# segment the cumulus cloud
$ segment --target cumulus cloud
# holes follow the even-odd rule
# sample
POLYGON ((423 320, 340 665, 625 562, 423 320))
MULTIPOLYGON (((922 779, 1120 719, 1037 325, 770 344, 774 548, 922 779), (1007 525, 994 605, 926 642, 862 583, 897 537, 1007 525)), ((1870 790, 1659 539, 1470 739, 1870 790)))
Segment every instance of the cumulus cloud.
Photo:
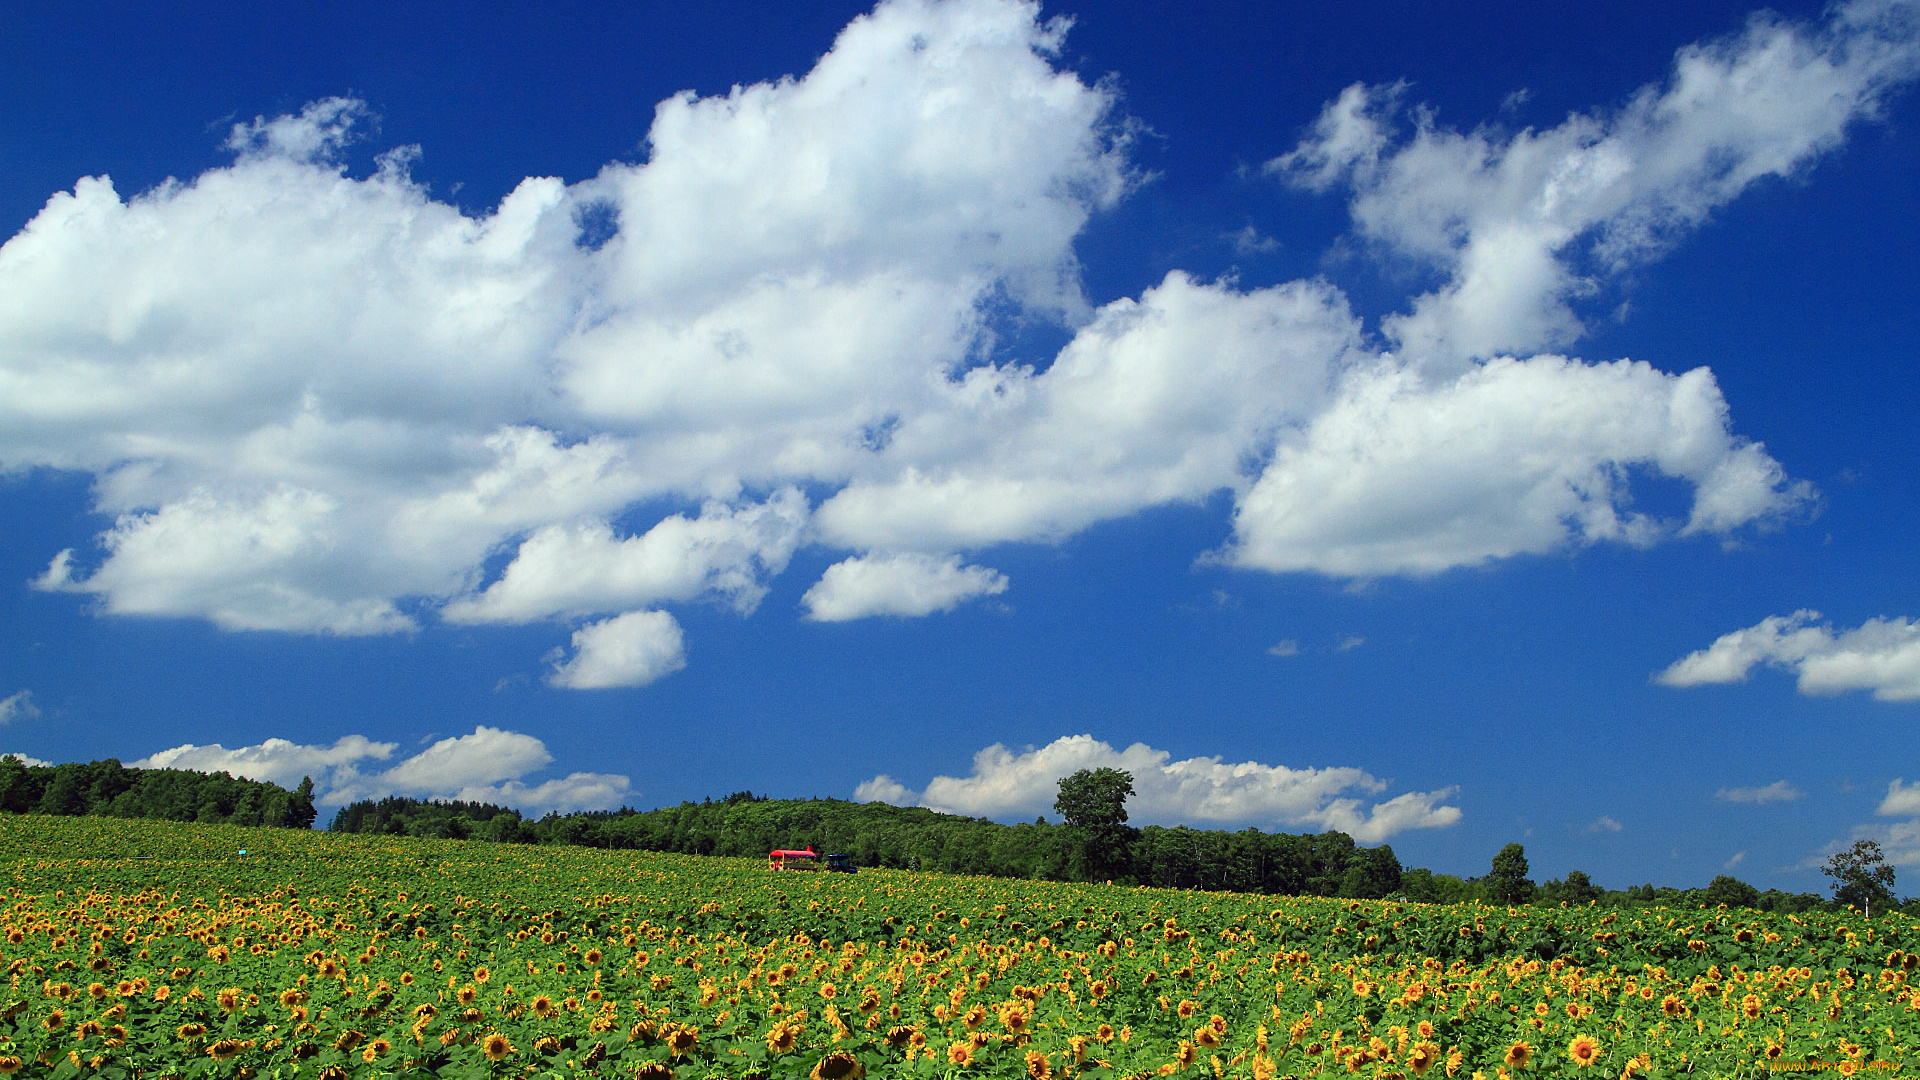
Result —
POLYGON ((133 768, 212 770, 293 787, 305 776, 314 779, 317 804, 331 806, 395 795, 434 799, 455 799, 513 806, 527 813, 618 808, 632 793, 630 779, 623 775, 577 772, 532 784, 523 778, 544 769, 554 760, 542 741, 532 736, 482 725, 468 735, 442 739, 384 769, 369 769, 370 764, 392 760, 398 744, 374 741, 358 734, 342 737, 329 746, 301 744, 275 737, 255 745, 229 749, 219 744, 181 745, 129 763, 133 768))
POLYGON ((574 689, 600 689, 644 686, 683 668, 686 664, 683 635, 677 620, 664 611, 634 611, 587 625, 572 634, 573 655, 565 660, 556 659, 547 680, 551 685, 574 689))
POLYGON ((1609 816, 1603 815, 1587 825, 1585 831, 1589 833, 1617 833, 1622 831, 1624 827, 1621 823, 1609 816))
POLYGON ((1854 629, 1838 632, 1815 611, 1803 609, 1787 616, 1769 616, 1754 626, 1723 635, 1707 648, 1688 654, 1655 676, 1656 681, 1667 686, 1684 687, 1745 681, 1754 665, 1764 664, 1794 672, 1799 692, 1811 696, 1866 690, 1877 700, 1899 702, 1920 700, 1920 624, 1908 618, 1873 618, 1854 629))
POLYGON ((959 556, 935 557, 910 552, 849 558, 829 567, 820 580, 801 598, 810 620, 827 622, 846 621, 879 615, 916 616, 948 611, 969 600, 1002 593, 1009 587, 1007 577, 987 567, 963 565, 959 556))
POLYGON ((344 736, 329 746, 305 745, 274 737, 252 746, 229 749, 220 744, 181 745, 129 763, 129 767, 149 769, 182 769, 203 772, 226 772, 233 776, 269 782, 292 788, 304 777, 313 777, 319 790, 338 772, 352 774, 362 762, 388 760, 397 744, 376 742, 359 735, 344 736))
POLYGON ((1316 189, 1352 188, 1355 230, 1384 249, 1431 261, 1449 282, 1382 324, 1396 349, 1382 353, 1340 291, 1317 280, 1248 287, 1173 270, 1139 295, 1092 303, 1082 292, 1074 239, 1137 181, 1114 90, 1058 66, 1067 25, 1018 0, 888 0, 846 27, 810 72, 706 98, 682 93, 653 110, 643 162, 612 164, 578 184, 531 176, 484 214, 434 198, 408 174, 418 148, 389 148, 363 177, 343 165, 369 106, 343 97, 232 126, 229 164, 128 196, 104 176, 79 179, 0 248, 0 469, 47 467, 91 473, 96 510, 113 520, 93 546, 54 553, 37 587, 90 596, 101 613, 204 618, 226 629, 359 635, 407 632, 427 622, 572 622, 572 654, 549 678, 557 687, 640 686, 685 663, 670 605, 715 601, 747 615, 803 542, 849 553, 807 596, 811 618, 929 614, 1007 586, 963 554, 1006 542, 1050 542, 1148 507, 1233 498, 1233 536, 1216 557, 1239 567, 1348 576, 1419 574, 1579 544, 1723 533, 1786 516, 1808 497, 1759 446, 1738 437, 1711 374, 1541 356, 1472 361, 1569 343, 1581 330, 1570 304, 1596 277, 1639 265, 1758 179, 1801 171, 1914 70, 1915 22, 1898 5, 1854 2, 1815 27, 1758 19, 1741 36, 1681 51, 1669 82, 1545 132, 1396 130, 1397 90, 1349 89, 1276 171, 1316 189), (1633 475, 1674 477, 1694 489, 1685 520, 1656 520, 1631 510, 1633 475), (1058 354, 1023 364, 995 347, 1009 323, 1038 319, 1070 332, 1058 354))
POLYGON ((1547 355, 1525 361, 1500 358, 1438 386, 1403 366, 1381 365, 1354 373, 1340 397, 1297 438, 1284 443, 1234 512, 1234 539, 1218 557, 1233 565, 1276 571, 1310 570, 1337 575, 1428 574, 1514 555, 1544 553, 1571 544, 1613 541, 1645 546, 1666 535, 1719 531, 1789 512, 1809 496, 1807 485, 1789 482, 1761 448, 1728 432, 1726 405, 1711 374, 1702 368, 1675 377, 1629 361, 1590 365, 1547 355), (1691 515, 1682 523, 1630 511, 1630 471, 1690 480, 1695 492, 1691 515))
POLYGON ((978 752, 968 777, 936 776, 918 793, 888 775, 877 776, 856 788, 857 799, 923 806, 950 813, 1000 817, 1040 813, 1052 808, 1059 780, 1081 769, 1116 768, 1132 774, 1135 794, 1129 802, 1129 819, 1136 823, 1252 823, 1337 830, 1371 844, 1408 829, 1450 826, 1460 819, 1460 809, 1442 802, 1458 793, 1455 786, 1429 792, 1409 792, 1368 804, 1390 785, 1356 768, 1291 768, 1251 762, 1225 763, 1217 756, 1172 760, 1169 753, 1136 742, 1121 751, 1088 735, 1064 736, 1045 746, 1017 752, 997 743, 978 752))
POLYGON ((41 710, 33 701, 32 691, 22 689, 0 700, 0 724, 5 724, 20 720, 28 720, 37 719, 41 714, 41 710))
POLYGON ((1715 794, 1715 799, 1736 803, 1765 804, 1774 802, 1798 800, 1804 793, 1783 779, 1764 786, 1721 788, 1715 794))
POLYGON ((1920 23, 1909 4, 1864 0, 1832 7, 1823 23, 1806 26, 1759 14, 1737 35, 1680 49, 1667 80, 1641 89, 1618 108, 1571 116, 1557 127, 1509 133, 1493 126, 1462 132, 1436 125, 1430 109, 1404 109, 1407 87, 1354 85, 1326 107, 1309 137, 1267 169, 1313 191, 1350 185, 1355 226, 1362 237, 1439 269, 1448 280, 1383 325, 1407 357, 1451 369, 1473 358, 1562 347, 1578 336, 1583 326, 1569 301, 1596 288, 1598 279, 1646 262, 1758 181, 1795 174, 1841 142, 1850 126, 1877 112, 1883 99, 1920 69, 1920 23), (1400 118, 1410 111, 1412 131, 1402 135, 1400 118))
POLYGON ((48 761, 17 753, 0 754, 0 757, 10 757, 18 760, 24 765, 30 767, 49 767, 52 763, 48 761))
POLYGON ((459 599, 443 608, 442 615, 451 622, 523 622, 556 615, 586 615, 631 609, 670 600, 690 600, 710 592, 744 613, 752 611, 767 590, 761 578, 782 571, 798 542, 806 512, 804 496, 788 487, 760 504, 736 507, 710 501, 698 518, 670 515, 638 537, 618 538, 605 522, 547 525, 525 540, 499 579, 477 596, 459 599))

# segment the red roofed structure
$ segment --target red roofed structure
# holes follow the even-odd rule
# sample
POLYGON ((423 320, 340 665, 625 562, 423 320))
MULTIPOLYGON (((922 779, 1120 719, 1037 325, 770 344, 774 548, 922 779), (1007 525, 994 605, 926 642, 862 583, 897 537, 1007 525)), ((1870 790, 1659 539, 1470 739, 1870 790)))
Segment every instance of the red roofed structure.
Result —
POLYGON ((769 855, 769 868, 775 870, 819 870, 818 855, 810 846, 805 849, 798 850, 788 849, 774 849, 769 855))

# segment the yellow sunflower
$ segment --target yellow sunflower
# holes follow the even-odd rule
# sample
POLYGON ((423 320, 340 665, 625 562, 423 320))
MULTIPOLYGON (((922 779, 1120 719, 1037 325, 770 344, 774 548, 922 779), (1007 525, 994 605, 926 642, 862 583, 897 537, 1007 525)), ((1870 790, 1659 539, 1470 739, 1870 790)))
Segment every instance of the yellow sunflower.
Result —
POLYGON ((865 1068, 853 1055, 843 1052, 835 1052, 829 1054, 816 1064, 809 1074, 809 1080, 863 1080, 866 1074, 865 1068))

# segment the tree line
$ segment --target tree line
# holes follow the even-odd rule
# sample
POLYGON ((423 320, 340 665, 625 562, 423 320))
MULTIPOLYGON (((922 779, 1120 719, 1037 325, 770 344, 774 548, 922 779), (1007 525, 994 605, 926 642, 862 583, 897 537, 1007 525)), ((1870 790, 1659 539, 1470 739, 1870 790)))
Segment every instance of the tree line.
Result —
POLYGON ((528 820, 509 808, 473 803, 394 798, 350 804, 336 813, 329 830, 586 846, 705 855, 763 857, 774 848, 809 846, 821 853, 850 854, 857 865, 1044 880, 1107 880, 1160 887, 1370 898, 1384 897, 1399 887, 1401 867, 1389 846, 1363 847, 1341 832, 1300 835, 1152 827, 1136 830, 1101 862, 1089 863, 1075 826, 1037 821, 1012 825, 918 808, 830 799, 776 800, 740 791, 725 798, 641 811, 586 812, 528 820))
MULTIPOLYGON (((1521 844, 1506 844, 1483 876, 1465 878, 1401 865, 1390 846, 1364 847, 1342 832, 1299 834, 1129 826, 1125 805, 1133 793, 1129 774, 1102 768, 1064 778, 1053 808, 1061 820, 1011 824, 918 808, 830 799, 776 800, 748 792, 651 810, 594 811, 529 819, 513 808, 480 802, 426 800, 395 796, 340 807, 327 828, 332 831, 762 858, 776 847, 810 846, 821 853, 847 853, 858 865, 1030 879, 1113 882, 1158 887, 1369 899, 1391 897, 1420 902, 1682 907, 1722 905, 1792 913, 1830 904, 1822 895, 1758 889, 1730 875, 1719 875, 1703 889, 1645 886, 1604 890, 1581 871, 1535 885, 1521 844)), ((114 760, 35 767, 9 755, 0 759, 0 811, 65 816, 88 815, 292 828, 310 827, 317 817, 310 777, 290 791, 273 783, 179 769, 131 769, 114 760)), ((1895 899, 1893 871, 1874 842, 1862 841, 1827 861, 1836 905, 1920 915, 1920 898, 1895 899)))
POLYGON ((269 782, 235 778, 224 772, 206 773, 175 769, 133 769, 113 760, 43 766, 27 765, 18 755, 0 757, 0 811, 65 816, 102 816, 289 828, 310 828, 317 816, 310 777, 291 791, 269 782))

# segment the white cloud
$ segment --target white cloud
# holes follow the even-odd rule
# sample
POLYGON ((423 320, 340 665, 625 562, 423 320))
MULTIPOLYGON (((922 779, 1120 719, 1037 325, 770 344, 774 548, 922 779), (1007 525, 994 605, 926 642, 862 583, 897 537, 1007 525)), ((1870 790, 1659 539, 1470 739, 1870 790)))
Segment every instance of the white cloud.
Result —
POLYGON ((951 610, 969 600, 1002 593, 1010 586, 1005 575, 986 567, 961 564, 960 556, 939 557, 912 553, 873 554, 844 560, 829 567, 820 580, 801 598, 812 621, 835 622, 884 615, 913 617, 951 610))
POLYGON ((1061 737, 1046 746, 1017 753, 998 743, 977 752, 968 777, 936 776, 917 794, 889 776, 879 775, 856 788, 856 797, 976 816, 1022 816, 1049 811, 1056 796, 1059 780, 1081 769, 1110 767, 1131 772, 1135 794, 1129 801, 1129 820, 1136 824, 1245 823, 1340 830, 1364 842, 1377 842, 1406 829, 1450 826, 1460 819, 1460 809, 1441 802, 1457 793, 1455 786, 1429 792, 1409 792, 1369 805, 1353 791, 1371 798, 1389 785, 1356 768, 1291 768, 1248 762, 1225 764, 1216 756, 1172 761, 1170 753, 1136 743, 1121 751, 1088 735, 1061 737))
POLYGON ((468 735, 437 740, 428 748, 380 771, 362 772, 367 763, 391 761, 397 744, 349 734, 329 746, 305 745, 278 738, 231 750, 219 744, 178 746, 127 764, 135 768, 174 768, 210 772, 219 771, 293 788, 305 776, 315 780, 316 803, 327 807, 396 795, 441 800, 456 799, 509 805, 528 813, 618 808, 633 792, 627 776, 580 772, 530 785, 522 778, 546 768, 553 760, 543 742, 534 736, 481 725, 468 735))
POLYGON ((1799 692, 1810 696, 1867 690, 1878 700, 1899 702, 1920 700, 1920 624, 1908 618, 1872 618, 1855 629, 1838 632, 1815 611, 1803 609, 1787 616, 1769 616, 1756 625, 1721 636, 1710 647, 1688 654, 1654 677, 1666 686, 1687 687, 1744 681, 1754 665, 1765 664, 1795 672, 1799 692))
POLYGON ((1723 865, 1723 869, 1731 871, 1747 858, 1747 851, 1740 851, 1731 856, 1723 865))
POLYGON ((898 805, 911 805, 914 797, 913 793, 902 784, 885 774, 881 774, 856 786, 854 800, 864 803, 871 802, 880 802, 898 805))
POLYGON ((427 749, 380 774, 376 783, 399 793, 419 793, 455 790, 517 777, 544 767, 553 760, 539 739, 524 734, 478 725, 472 734, 438 740, 427 749))
POLYGON ((1557 128, 1509 133, 1491 126, 1465 133, 1436 126, 1430 110, 1415 109, 1412 135, 1399 138, 1395 120, 1407 87, 1352 86, 1325 109, 1309 139, 1267 168, 1315 191, 1351 184, 1353 217, 1360 236, 1439 268, 1449 281, 1383 325, 1407 358, 1455 369, 1470 358, 1563 347, 1583 328, 1569 301, 1596 288, 1596 279, 1645 263, 1757 181, 1795 174, 1844 140, 1845 132, 1920 68, 1920 29, 1906 5, 1862 0, 1832 7, 1824 24, 1808 26, 1757 15, 1740 34, 1679 50, 1667 81, 1642 88, 1617 109, 1571 116, 1557 128))
POLYGON ((442 616, 453 622, 524 622, 555 615, 583 615, 626 610, 670 600, 690 600, 710 592, 729 601, 738 611, 751 612, 766 591, 760 578, 782 571, 798 542, 806 511, 804 496, 789 487, 758 505, 731 507, 710 501, 696 520, 680 515, 669 516, 639 536, 620 539, 604 521, 548 525, 523 542, 502 576, 477 597, 459 599, 444 607, 442 616))
POLYGON ((803 541, 850 553, 808 596, 813 618, 929 613, 1004 587, 1004 577, 955 556, 1002 542, 1053 541, 1148 507, 1234 498, 1234 537, 1220 556, 1241 567, 1349 576, 1419 574, 1579 544, 1727 531, 1779 518, 1807 496, 1760 447, 1735 436, 1712 375, 1539 357, 1472 366, 1464 358, 1566 343, 1581 327, 1569 304, 1592 277, 1636 266, 1758 178, 1802 170, 1914 69, 1914 27, 1893 8, 1854 3, 1813 29, 1760 20, 1742 37, 1681 52, 1672 79, 1615 111, 1520 135, 1393 130, 1394 93, 1360 87, 1343 94, 1309 140, 1278 167, 1311 188, 1351 183, 1359 234, 1438 266, 1449 282, 1383 325, 1401 347, 1382 355, 1341 293, 1322 281, 1247 288, 1174 270, 1142 294, 1093 305, 1082 295, 1074 238, 1136 182, 1114 90, 1057 66, 1066 25, 1017 0, 889 0, 850 25, 805 75, 660 103, 641 164, 613 163, 582 183, 530 176, 488 213, 470 216, 409 178, 412 147, 389 149, 363 178, 340 164, 369 109, 341 97, 232 127, 230 164, 126 197, 105 176, 78 180, 0 249, 0 469, 48 467, 92 473, 95 509, 114 520, 95 546, 54 554, 40 588, 91 595, 102 613, 205 618, 225 628, 352 635, 405 632, 432 618, 488 623, 611 618, 578 627, 556 685, 642 685, 685 663, 678 626, 659 606, 715 599, 749 613, 803 541), (1050 363, 1021 365, 994 348, 1008 321, 1052 320, 1072 336, 1050 363), (1634 471, 1680 479, 1695 490, 1686 521, 1654 521, 1630 509, 1634 471), (586 210, 618 223, 604 245, 578 243, 586 210), (888 591, 874 571, 919 566, 888 591))
POLYGON ((848 485, 819 506, 816 522, 822 538, 833 544, 867 549, 948 551, 1010 541, 1053 541, 1098 522, 1169 502, 1197 502, 1218 490, 1243 487, 1248 457, 1263 454, 1281 427, 1302 422, 1325 405, 1336 369, 1359 344, 1360 328, 1342 296, 1322 283, 1298 283, 1244 292, 1174 271, 1139 298, 1116 300, 1097 311, 1042 373, 1021 365, 984 365, 949 383, 927 410, 902 418, 886 445, 848 485))
POLYGON ((1267 650, 1268 654, 1279 657, 1294 657, 1300 654, 1300 646, 1296 639, 1288 638, 1280 641, 1267 650))
POLYGON ((458 800, 512 806, 530 817, 552 812, 566 813, 579 811, 616 809, 626 804, 634 792, 628 777, 617 774, 574 772, 564 777, 529 786, 515 779, 492 785, 479 785, 462 788, 451 796, 458 800))
POLYGON ((1219 557, 1232 565, 1276 571, 1310 570, 1333 575, 1429 574, 1520 554, 1542 554, 1571 544, 1615 541, 1643 546, 1672 533, 1718 532, 1785 514, 1807 498, 1806 485, 1789 483, 1761 448, 1728 432, 1725 401, 1705 368, 1674 377, 1640 363, 1585 364, 1547 355, 1526 361, 1496 360, 1437 386, 1406 367, 1383 365, 1354 373, 1337 402, 1316 418, 1299 438, 1285 442, 1235 511, 1235 538, 1219 557), (1627 509, 1630 469, 1687 480, 1695 486, 1694 507, 1687 522, 1663 521, 1627 509))
POLYGON ((1902 778, 1896 778, 1889 785, 1888 793, 1876 810, 1876 814, 1883 816, 1920 816, 1920 783, 1905 785, 1902 778))
POLYGON ((16 721, 38 719, 42 712, 32 699, 32 691, 23 689, 0 700, 0 725, 16 721))
POLYGON ((51 762, 18 753, 3 753, 0 757, 9 757, 17 759, 24 765, 28 767, 49 767, 51 762))
POLYGON ((313 777, 317 790, 324 790, 338 770, 352 771, 363 762, 388 760, 397 744, 376 742, 359 735, 346 735, 329 746, 305 745, 274 737, 255 745, 229 749, 220 744, 182 745, 127 763, 128 767, 148 769, 181 769, 202 772, 226 772, 233 776, 269 782, 291 789, 304 777, 313 777))
POLYGON ((562 661, 556 658, 547 680, 553 686, 574 689, 599 689, 644 686, 686 667, 683 633, 676 619, 664 611, 634 611, 584 626, 572 634, 573 657, 562 661))
POLYGON ((1613 818, 1603 815, 1586 826, 1585 831, 1589 833, 1617 833, 1623 831, 1623 825, 1613 818))
POLYGON ((1804 793, 1783 779, 1764 786, 1754 787, 1720 788, 1714 796, 1717 800, 1737 803, 1763 804, 1801 799, 1804 793))

